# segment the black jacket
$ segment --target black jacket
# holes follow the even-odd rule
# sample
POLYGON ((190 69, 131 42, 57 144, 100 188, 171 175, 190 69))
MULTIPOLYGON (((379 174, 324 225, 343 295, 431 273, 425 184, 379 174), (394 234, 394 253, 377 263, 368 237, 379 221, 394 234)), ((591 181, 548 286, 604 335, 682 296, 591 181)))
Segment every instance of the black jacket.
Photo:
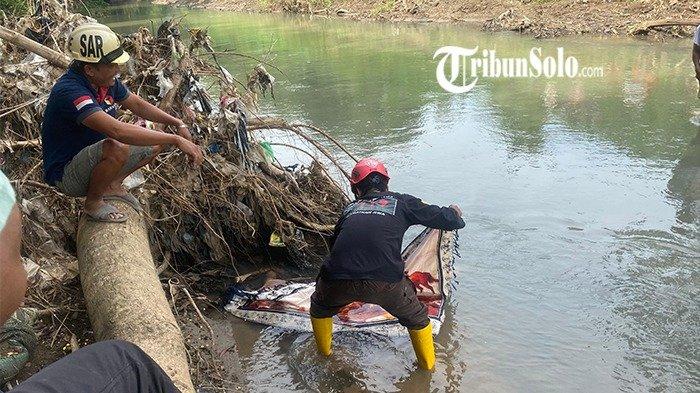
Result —
POLYGON ((465 224, 453 209, 426 204, 416 197, 387 191, 366 195, 348 205, 336 225, 333 238, 334 240, 330 255, 324 263, 322 272, 323 278, 347 280, 374 280, 392 282, 399 282, 404 277, 404 263, 401 257, 401 247, 404 234, 411 225, 418 224, 433 228, 451 230, 463 228, 465 224))

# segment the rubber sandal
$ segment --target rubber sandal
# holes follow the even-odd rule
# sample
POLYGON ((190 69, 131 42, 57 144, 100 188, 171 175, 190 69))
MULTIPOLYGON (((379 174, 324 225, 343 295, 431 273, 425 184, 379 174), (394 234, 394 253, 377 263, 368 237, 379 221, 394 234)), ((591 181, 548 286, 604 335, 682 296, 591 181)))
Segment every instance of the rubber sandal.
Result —
POLYGON ((142 212, 142 207, 140 203, 137 198, 133 195, 129 193, 122 195, 107 195, 102 198, 106 201, 111 200, 119 200, 125 202, 133 208, 138 212, 142 212))
POLYGON ((109 204, 104 204, 93 214, 86 211, 85 212, 91 220, 99 222, 114 223, 121 223, 127 221, 127 217, 124 213, 120 212, 117 208, 109 204), (114 213, 121 214, 123 217, 114 219, 109 216, 114 213))

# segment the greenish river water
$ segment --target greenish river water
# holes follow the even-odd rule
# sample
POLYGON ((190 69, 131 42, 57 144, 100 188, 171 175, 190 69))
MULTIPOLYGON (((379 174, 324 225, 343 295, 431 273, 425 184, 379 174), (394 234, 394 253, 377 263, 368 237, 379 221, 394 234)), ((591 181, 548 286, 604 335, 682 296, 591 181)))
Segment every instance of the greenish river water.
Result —
MULTIPOLYGON (((432 375, 417 370, 408 338, 391 340, 361 335, 337 335, 332 359, 319 359, 310 336, 233 320, 235 342, 248 391, 326 391, 599 392, 622 391, 687 392, 700 390, 700 244, 698 237, 700 206, 700 127, 690 122, 700 109, 690 58, 690 40, 653 43, 630 39, 578 37, 541 41, 508 33, 489 34, 464 26, 387 24, 139 6, 111 7, 112 14, 106 21, 122 33, 171 15, 188 13, 184 24, 208 28, 217 46, 270 60, 285 73, 267 67, 276 78, 275 100, 264 99, 261 111, 322 126, 358 155, 372 155, 385 159, 392 177, 390 187, 437 204, 457 203, 462 207, 467 225, 460 233, 460 257, 456 262, 458 280, 443 329, 436 339, 437 367, 432 375), (583 65, 604 67, 603 78, 551 79, 481 79, 473 91, 458 96, 444 92, 436 82, 434 52, 445 45, 496 49, 501 56, 525 56, 534 45, 551 54, 561 45, 583 65)), ((228 56, 223 62, 240 81, 255 64, 253 60, 228 56)))

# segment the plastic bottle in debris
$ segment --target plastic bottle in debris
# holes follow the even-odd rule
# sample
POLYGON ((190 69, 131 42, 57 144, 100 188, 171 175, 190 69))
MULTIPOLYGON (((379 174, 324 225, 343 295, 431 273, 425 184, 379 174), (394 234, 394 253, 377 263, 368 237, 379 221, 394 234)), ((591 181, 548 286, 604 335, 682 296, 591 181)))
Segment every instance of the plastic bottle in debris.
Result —
POLYGON ((124 187, 129 190, 137 187, 145 183, 146 181, 142 171, 140 169, 127 176, 123 182, 124 187))

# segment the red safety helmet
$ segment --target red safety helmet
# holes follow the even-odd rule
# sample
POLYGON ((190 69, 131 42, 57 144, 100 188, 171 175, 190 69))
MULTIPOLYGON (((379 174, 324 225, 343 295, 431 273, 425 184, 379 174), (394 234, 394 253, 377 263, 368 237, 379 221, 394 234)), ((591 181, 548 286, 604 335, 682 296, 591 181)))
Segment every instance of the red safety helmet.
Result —
POLYGON ((372 173, 378 173, 384 176, 389 179, 388 173, 383 163, 377 159, 371 158, 363 158, 355 165, 351 173, 350 181, 351 185, 356 185, 372 173))

